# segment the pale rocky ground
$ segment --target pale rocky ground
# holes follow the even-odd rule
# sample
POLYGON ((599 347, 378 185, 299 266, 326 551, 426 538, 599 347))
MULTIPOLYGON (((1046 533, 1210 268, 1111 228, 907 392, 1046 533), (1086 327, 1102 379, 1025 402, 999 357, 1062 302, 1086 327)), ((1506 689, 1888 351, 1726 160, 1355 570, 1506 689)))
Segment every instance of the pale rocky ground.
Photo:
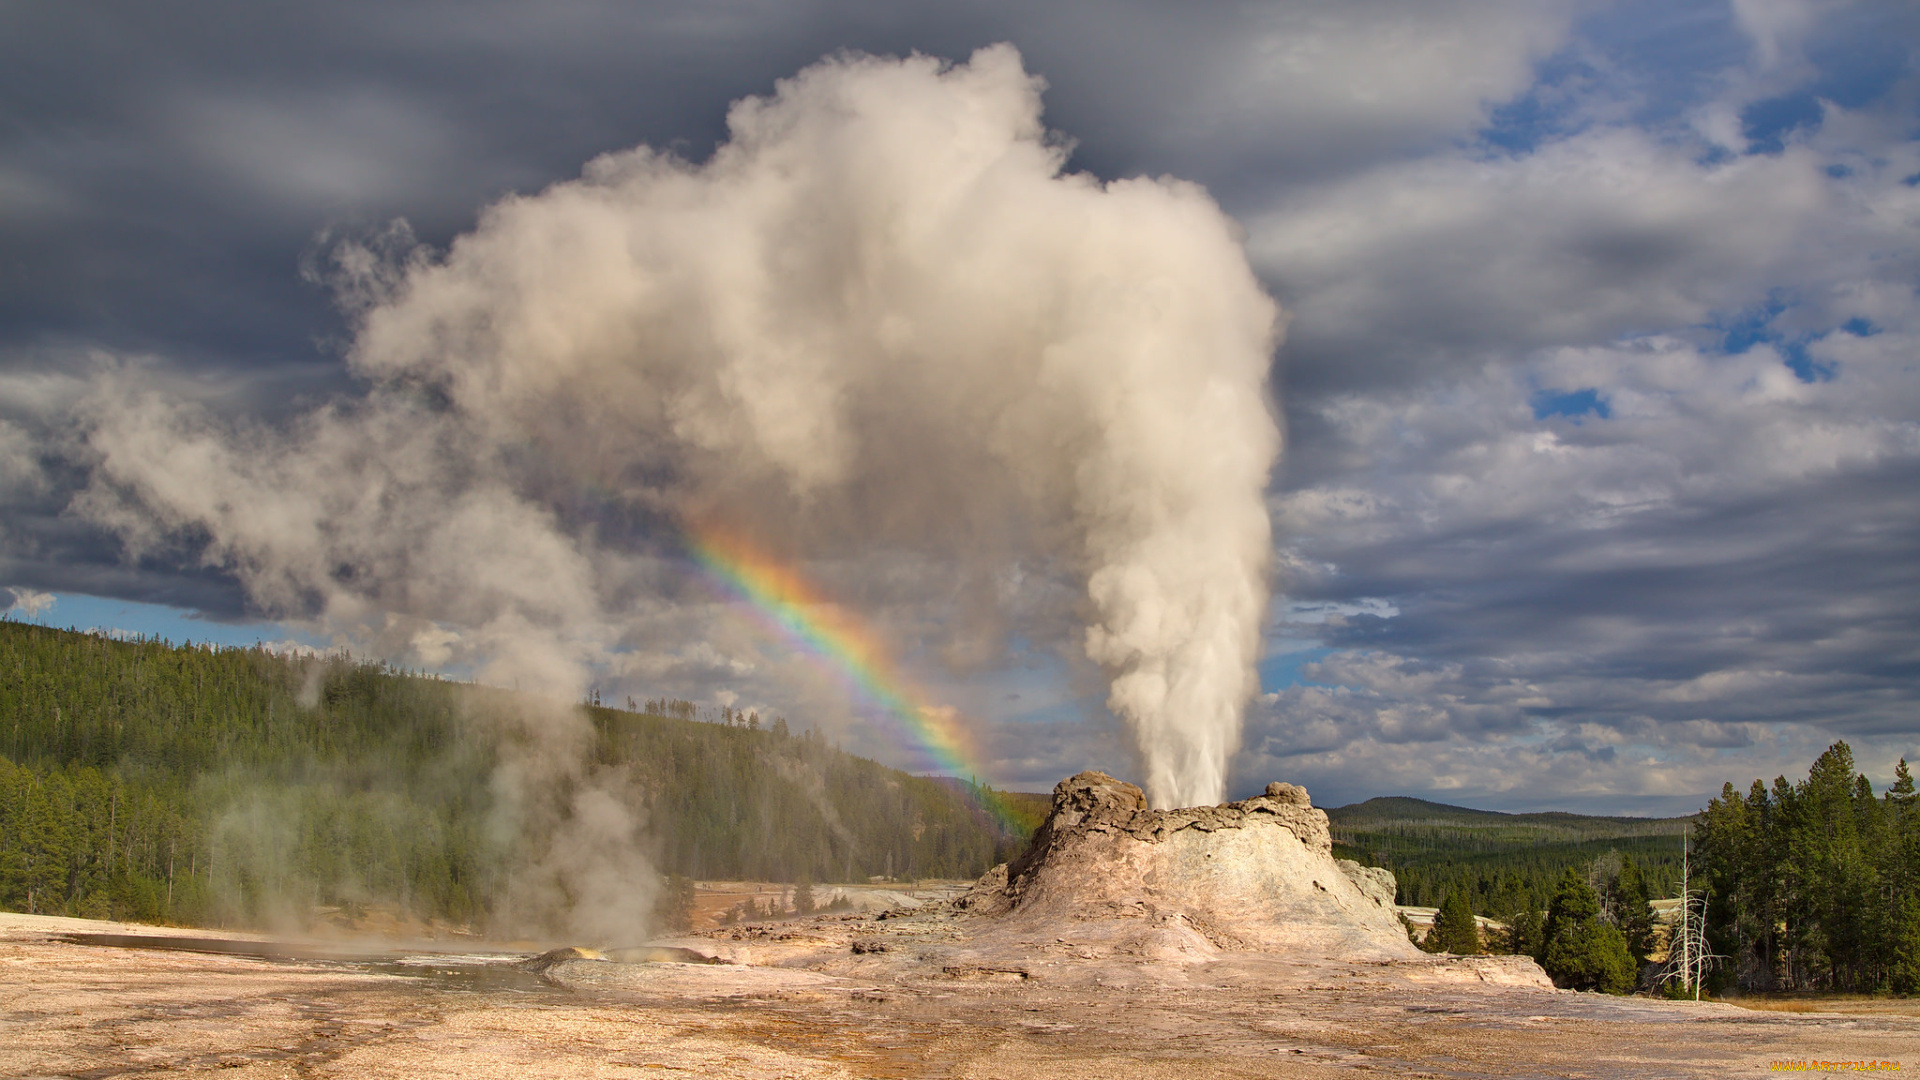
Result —
MULTIPOLYGON (((1169 1077, 1662 1077, 1765 1073, 1771 1060, 1890 1060, 1920 1068, 1920 1017, 1874 1013, 1794 1014, 1491 985, 1442 977, 1446 962, 1301 964, 1265 955, 1231 954, 1204 964, 1082 960, 1036 947, 1028 978, 966 969, 835 974, 794 968, 569 960, 553 966, 545 979, 511 968, 503 957, 445 957, 409 969, 376 958, 288 960, 67 944, 67 933, 182 933, 34 916, 0 915, 0 1076, 100 1078, 212 1071, 223 1077, 763 1077, 1098 1077, 1104 1080, 1169 1077)), ((880 929, 877 924, 845 921, 828 928, 835 937, 880 929)))
POLYGON ((1431 958, 1393 942, 1379 904, 1320 856, 1305 792, 1164 815, 1062 784, 1067 805, 1038 859, 1026 858, 957 899, 892 910, 715 929, 641 948, 487 953, 472 943, 274 942, 255 937, 0 913, 0 1076, 104 1078, 213 1071, 232 1077, 893 1077, 1015 1078, 1304 1077, 1660 1077, 1768 1073, 1770 1061, 1889 1061, 1920 1069, 1920 1017, 1888 1009, 1799 1014, 1554 991, 1524 958, 1431 958))

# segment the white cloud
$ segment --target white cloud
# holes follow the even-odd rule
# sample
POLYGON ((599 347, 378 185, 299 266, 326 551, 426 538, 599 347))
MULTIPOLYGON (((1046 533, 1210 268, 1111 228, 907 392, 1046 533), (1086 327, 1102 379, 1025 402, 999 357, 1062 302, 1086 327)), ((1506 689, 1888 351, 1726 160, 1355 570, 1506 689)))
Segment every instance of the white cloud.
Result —
POLYGON ((1812 0, 1730 0, 1731 9, 1740 28, 1753 40, 1756 65, 1762 70, 1773 69, 1798 58, 1799 46, 1822 15, 1845 5, 1845 0, 1820 2, 1812 0))
MULTIPOLYGON (((1305 783, 1324 806, 1386 793, 1407 793, 1488 808, 1580 810, 1670 815, 1694 809, 1728 780, 1743 789, 1750 779, 1803 768, 1836 737, 1836 732, 1802 724, 1740 723, 1706 719, 1662 721, 1630 716, 1605 724, 1553 714, 1529 715, 1528 695, 1539 689, 1518 684, 1474 686, 1458 667, 1427 668, 1409 678, 1405 660, 1375 654, 1351 656, 1336 673, 1326 668, 1316 674, 1351 679, 1359 686, 1303 686, 1263 697, 1249 721, 1249 750, 1236 768, 1244 787, 1276 778, 1305 783)), ((1884 782, 1899 754, 1913 755, 1912 733, 1902 737, 1851 737, 1863 767, 1884 782)))
POLYGON ((1835 248, 1880 225, 1860 217, 1823 171, 1824 162, 1809 149, 1702 165, 1696 147, 1667 144, 1646 133, 1620 128, 1590 131, 1522 156, 1478 157, 1458 152, 1385 167, 1286 195, 1251 221, 1250 250, 1296 316, 1289 349, 1324 364, 1365 365, 1361 370, 1306 371, 1307 379, 1359 382, 1431 376, 1436 364, 1477 365, 1558 344, 1597 344, 1653 328, 1689 327, 1764 300, 1770 287, 1805 277, 1810 257, 1822 266, 1835 248))
MULTIPOLYGON (((1493 106, 1520 94, 1533 80, 1534 65, 1563 42, 1575 7, 1571 3, 1407 2, 1400 0, 1268 4, 1244 10, 1244 22, 1205 26, 1212 36, 1205 49, 1165 48, 1168 38, 1140 36, 1131 43, 1149 72, 1173 60, 1179 67, 1150 82, 1156 99, 1139 102, 1152 122, 1141 131, 1210 176, 1250 165, 1304 175, 1344 172, 1357 164, 1435 147, 1479 128, 1493 106)), ((1216 180, 1238 188, 1230 174, 1216 180)))
POLYGON ((44 487, 45 477, 41 460, 42 446, 25 430, 0 418, 0 498, 12 492, 33 492, 44 487))
POLYGON ((196 92, 170 104, 174 140, 203 154, 209 172, 229 181, 252 199, 331 209, 390 203, 425 193, 455 154, 450 144, 453 128, 412 100, 349 84, 299 96, 196 92))

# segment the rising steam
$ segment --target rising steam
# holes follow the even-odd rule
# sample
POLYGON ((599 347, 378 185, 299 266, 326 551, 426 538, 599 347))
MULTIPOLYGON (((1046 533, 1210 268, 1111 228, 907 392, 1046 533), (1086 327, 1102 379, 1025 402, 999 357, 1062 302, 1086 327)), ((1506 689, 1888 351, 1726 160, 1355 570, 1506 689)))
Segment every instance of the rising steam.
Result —
POLYGON ((993 46, 963 64, 841 56, 732 106, 729 140, 701 165, 644 147, 592 160, 580 179, 494 205, 441 256, 389 242, 336 248, 334 281, 359 321, 350 364, 372 387, 362 400, 309 414, 290 431, 231 430, 121 382, 104 383, 92 406, 96 483, 81 505, 138 546, 190 531, 268 607, 318 616, 388 654, 475 665, 484 681, 576 695, 639 609, 663 602, 631 539, 662 523, 720 518, 801 560, 902 553, 936 566, 1012 565, 1068 583, 1081 599, 1075 625, 1051 628, 1111 676, 1109 704, 1136 733, 1152 801, 1162 806, 1219 802, 1248 694, 1266 595, 1269 526, 1262 495, 1279 437, 1264 391, 1279 313, 1250 272, 1234 226, 1198 186, 1167 179, 1103 182, 1063 171, 1067 150, 1041 126, 1040 87, 1010 46, 993 46))

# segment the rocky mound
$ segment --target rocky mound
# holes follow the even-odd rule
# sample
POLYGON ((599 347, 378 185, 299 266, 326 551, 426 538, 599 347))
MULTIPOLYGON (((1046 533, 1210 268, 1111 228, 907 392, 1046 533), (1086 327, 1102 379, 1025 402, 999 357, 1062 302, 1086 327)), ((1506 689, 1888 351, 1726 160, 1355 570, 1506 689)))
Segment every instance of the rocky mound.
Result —
POLYGON ((1023 936, 1058 932, 1059 939, 1124 936, 1126 924, 1155 926, 1160 944, 1153 951, 1258 950, 1337 959, 1412 959, 1420 956, 1394 913, 1392 875, 1351 864, 1347 871, 1332 856, 1327 818, 1298 786, 1275 782, 1261 796, 1221 806, 1150 810, 1141 789, 1099 772, 1083 772, 1057 785, 1050 815, 1019 860, 991 872, 955 905, 973 913, 1001 916, 1023 936))

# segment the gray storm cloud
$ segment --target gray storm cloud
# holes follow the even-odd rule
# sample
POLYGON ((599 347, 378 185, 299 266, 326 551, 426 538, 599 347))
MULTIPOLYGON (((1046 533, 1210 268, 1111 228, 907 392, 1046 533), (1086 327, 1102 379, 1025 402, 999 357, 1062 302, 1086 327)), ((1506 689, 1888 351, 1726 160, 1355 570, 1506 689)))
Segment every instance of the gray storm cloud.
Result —
POLYGON ((653 522, 724 521, 799 561, 903 553, 930 567, 1013 567, 1070 585, 1078 609, 1042 629, 1107 672, 1110 705, 1137 738, 1150 797, 1160 806, 1219 802, 1254 676, 1271 547, 1263 491, 1281 443, 1265 385, 1280 314, 1251 273, 1236 227, 1199 186, 1168 179, 1101 180, 1064 171, 1068 149, 1041 124, 1040 85, 1008 45, 951 65, 932 59, 831 58, 730 110, 730 139, 702 164, 643 147, 590 161, 579 179, 494 204, 444 253, 369 244, 335 248, 333 278, 358 319, 349 361, 369 392, 274 431, 221 424, 121 379, 103 380, 90 406, 96 481, 79 506, 139 548, 190 533, 272 610, 313 615, 391 653, 471 665, 484 680, 577 695, 641 608, 666 602, 633 544, 580 505, 613 505, 653 522))

